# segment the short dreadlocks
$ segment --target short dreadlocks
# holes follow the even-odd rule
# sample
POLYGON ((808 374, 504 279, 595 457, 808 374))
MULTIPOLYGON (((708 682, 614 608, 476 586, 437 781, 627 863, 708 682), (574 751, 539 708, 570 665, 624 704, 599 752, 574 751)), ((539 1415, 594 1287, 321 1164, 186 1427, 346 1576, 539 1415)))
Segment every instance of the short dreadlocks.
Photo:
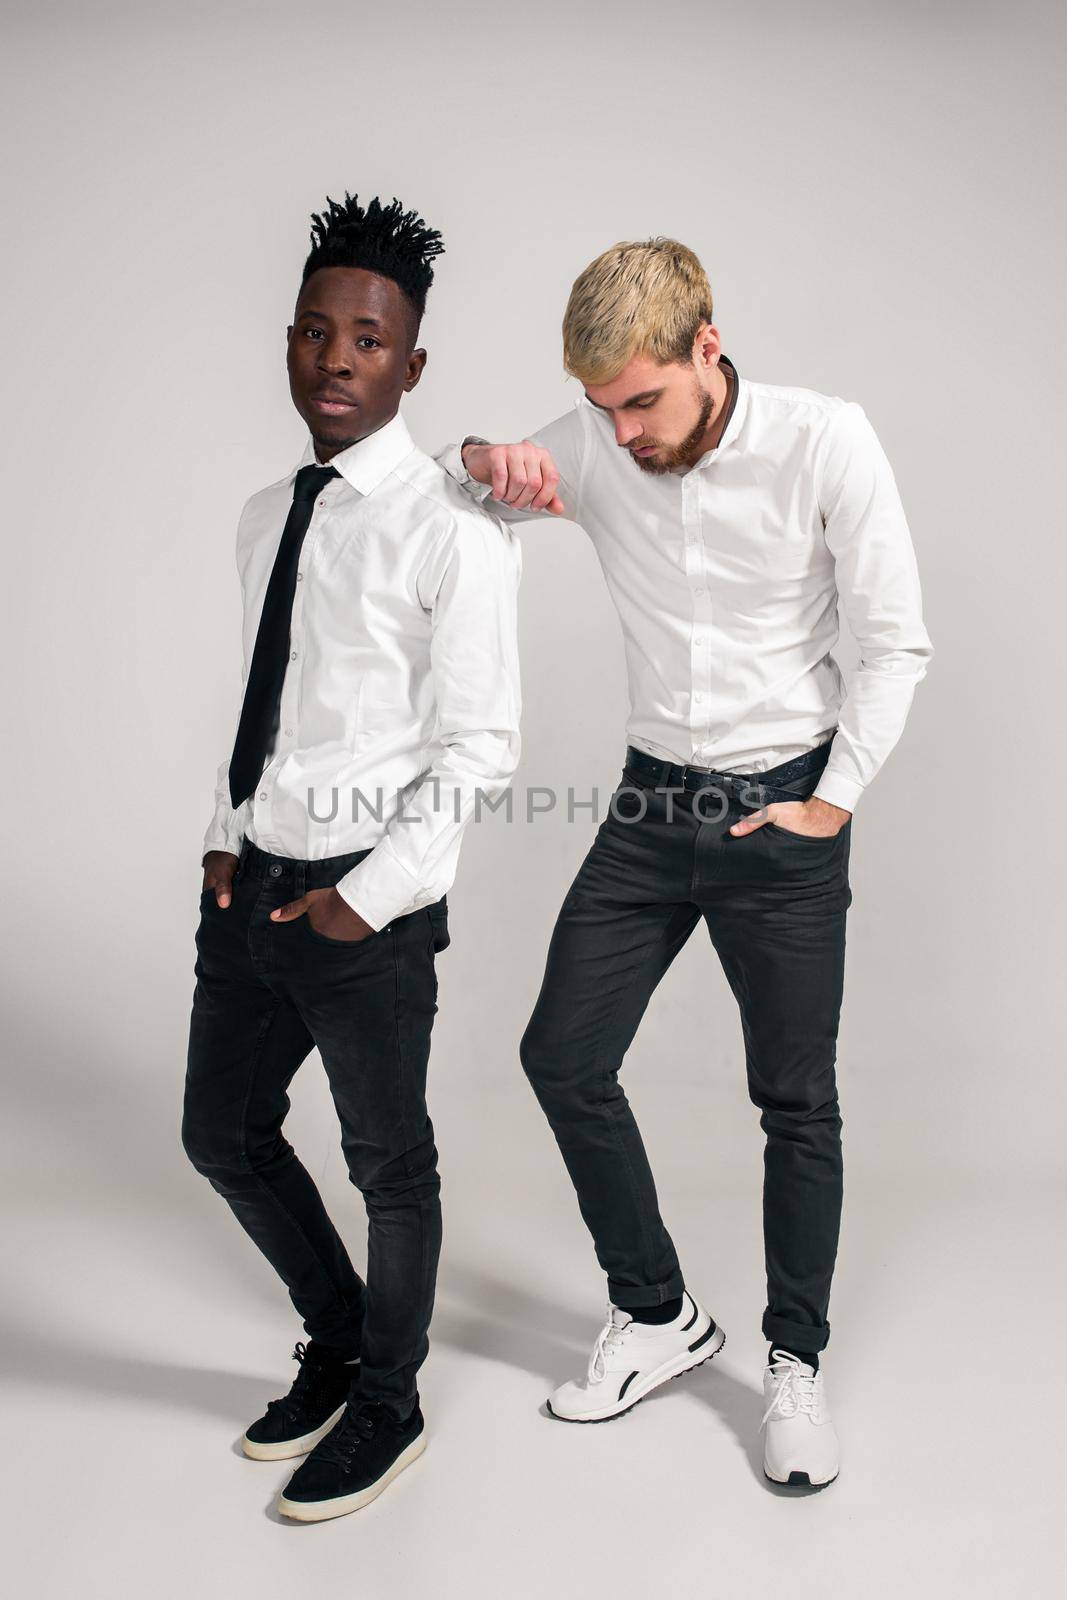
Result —
POLYGON ((346 191, 343 205, 327 197, 327 209, 322 213, 312 213, 311 250, 303 267, 301 285, 319 268, 335 266, 362 268, 395 281, 414 310, 412 337, 416 339, 433 276, 432 259, 445 252, 439 231, 427 227, 415 211, 405 211, 396 197, 384 207, 376 196, 364 207, 346 191))

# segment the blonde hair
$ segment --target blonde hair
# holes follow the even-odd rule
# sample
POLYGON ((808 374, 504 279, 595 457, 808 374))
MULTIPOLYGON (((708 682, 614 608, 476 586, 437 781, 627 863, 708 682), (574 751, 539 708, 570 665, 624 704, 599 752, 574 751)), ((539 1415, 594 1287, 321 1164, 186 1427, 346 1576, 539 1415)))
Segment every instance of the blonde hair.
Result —
POLYGON ((594 260, 574 282, 563 319, 564 367, 583 383, 609 383, 634 355, 645 354, 662 363, 688 360, 699 325, 714 319, 711 287, 697 255, 677 241, 663 236, 617 243, 594 260))

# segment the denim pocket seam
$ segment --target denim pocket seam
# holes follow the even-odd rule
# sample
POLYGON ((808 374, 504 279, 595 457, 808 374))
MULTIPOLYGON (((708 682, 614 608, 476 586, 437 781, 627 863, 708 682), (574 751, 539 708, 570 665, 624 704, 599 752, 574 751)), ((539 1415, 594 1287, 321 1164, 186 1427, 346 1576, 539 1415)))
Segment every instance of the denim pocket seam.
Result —
POLYGON ((799 840, 807 844, 828 842, 832 844, 839 840, 848 824, 844 824, 835 835, 830 836, 820 835, 807 835, 783 827, 772 820, 769 820, 762 826, 777 835, 799 840))
POLYGON ((355 940, 334 939, 320 933, 314 929, 306 912, 301 919, 305 925, 306 932, 314 942, 336 949, 357 949, 373 943, 384 933, 388 931, 388 924, 380 930, 375 930, 370 934, 361 939, 355 940))

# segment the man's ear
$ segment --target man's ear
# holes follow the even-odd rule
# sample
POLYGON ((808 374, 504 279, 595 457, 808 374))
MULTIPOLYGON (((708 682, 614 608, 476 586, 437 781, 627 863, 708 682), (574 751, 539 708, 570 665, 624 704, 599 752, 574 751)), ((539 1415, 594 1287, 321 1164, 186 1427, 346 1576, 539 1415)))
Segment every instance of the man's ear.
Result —
POLYGON ((410 392, 418 383, 420 379, 428 358, 427 351, 421 347, 413 350, 408 358, 407 371, 404 387, 406 392, 410 392))
POLYGON ((721 351, 721 343, 718 331, 712 323, 701 323, 694 338, 693 359, 699 370, 709 370, 717 364, 721 351))

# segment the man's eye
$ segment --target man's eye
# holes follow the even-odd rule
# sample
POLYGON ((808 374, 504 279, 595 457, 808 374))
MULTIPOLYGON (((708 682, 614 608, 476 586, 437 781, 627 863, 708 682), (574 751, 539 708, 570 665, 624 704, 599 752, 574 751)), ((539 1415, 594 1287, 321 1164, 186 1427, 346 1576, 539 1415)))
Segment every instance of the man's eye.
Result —
POLYGON ((359 341, 360 344, 376 348, 379 346, 379 342, 372 336, 362 336, 359 341))
POLYGON ((321 330, 312 327, 305 330, 306 337, 310 337, 321 334, 321 330))

